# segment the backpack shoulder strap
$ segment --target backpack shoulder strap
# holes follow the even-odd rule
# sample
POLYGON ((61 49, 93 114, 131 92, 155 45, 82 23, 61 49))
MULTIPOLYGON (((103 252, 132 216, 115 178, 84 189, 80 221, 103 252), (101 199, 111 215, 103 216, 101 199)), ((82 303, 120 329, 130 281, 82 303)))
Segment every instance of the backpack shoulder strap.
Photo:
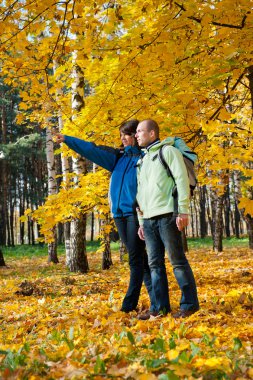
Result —
POLYGON ((175 184, 175 180, 173 175, 164 157, 163 150, 166 146, 166 144, 164 145, 160 148, 158 153, 158 157, 161 163, 165 169, 166 171, 168 176, 172 178, 175 184))

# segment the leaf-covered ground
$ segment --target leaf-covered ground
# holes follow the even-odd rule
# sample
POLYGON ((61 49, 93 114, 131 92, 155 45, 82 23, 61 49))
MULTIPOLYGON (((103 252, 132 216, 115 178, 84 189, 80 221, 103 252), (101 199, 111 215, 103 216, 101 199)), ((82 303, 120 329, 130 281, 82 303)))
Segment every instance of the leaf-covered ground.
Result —
MULTIPOLYGON (((252 351, 253 331, 252 252, 244 248, 230 248, 220 255, 206 249, 193 250, 188 254, 197 282, 201 307, 199 312, 184 320, 175 320, 169 315, 165 318, 147 321, 136 320, 136 312, 125 314, 119 311, 122 299, 127 287, 129 273, 128 264, 119 262, 118 253, 113 254, 113 267, 105 272, 100 270, 101 256, 95 253, 89 253, 90 273, 82 275, 69 273, 66 269, 63 255, 58 265, 47 265, 45 257, 7 258, 9 268, 0 270, 0 379, 135 379, 139 380, 214 379, 253 379, 253 368, 252 351)), ((177 311, 180 294, 169 264, 168 266, 172 310, 177 311)), ((148 299, 144 287, 139 305, 143 309, 148 308, 148 299)))

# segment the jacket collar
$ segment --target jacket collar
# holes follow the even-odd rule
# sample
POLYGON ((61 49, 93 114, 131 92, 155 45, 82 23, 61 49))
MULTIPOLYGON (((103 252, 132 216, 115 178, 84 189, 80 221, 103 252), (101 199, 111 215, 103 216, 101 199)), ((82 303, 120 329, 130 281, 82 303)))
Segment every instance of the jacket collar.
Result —
POLYGON ((148 151, 154 146, 159 143, 161 142, 159 141, 161 140, 157 139, 144 148, 142 149, 146 149, 144 150, 148 151))
POLYGON ((139 154, 140 154, 140 148, 137 146, 127 146, 124 148, 124 152, 126 153, 139 154))

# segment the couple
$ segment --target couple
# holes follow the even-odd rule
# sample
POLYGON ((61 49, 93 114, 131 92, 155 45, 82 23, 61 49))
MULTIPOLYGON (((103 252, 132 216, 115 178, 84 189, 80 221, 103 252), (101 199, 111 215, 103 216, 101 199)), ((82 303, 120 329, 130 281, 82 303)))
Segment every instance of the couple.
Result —
POLYGON ((123 301, 121 311, 128 312, 136 309, 143 280, 147 289, 150 300, 150 308, 148 312, 138 315, 139 319, 145 320, 151 317, 161 316, 171 312, 168 289, 168 283, 165 265, 165 248, 168 252, 170 261, 173 267, 174 274, 181 290, 180 310, 173 316, 177 318, 189 316, 199 309, 196 286, 192 270, 184 253, 180 231, 188 224, 189 192, 189 182, 187 173, 181 153, 175 147, 167 146, 164 150, 164 155, 174 177, 178 191, 178 216, 173 215, 174 205, 172 193, 174 185, 172 178, 167 175, 166 171, 158 159, 158 152, 163 143, 159 139, 159 127, 154 120, 148 119, 143 121, 131 120, 123 123, 120 128, 120 133, 123 149, 116 149, 104 146, 98 146, 93 143, 76 138, 56 133, 56 142, 60 143, 64 142, 77 153, 111 172, 110 194, 112 214, 121 239, 125 245, 129 254, 130 277, 129 287, 123 301), (138 218, 134 206, 136 199, 139 207, 138 218), (146 244, 147 254, 145 250, 144 238, 146 244), (139 147, 146 148, 141 151, 139 147))

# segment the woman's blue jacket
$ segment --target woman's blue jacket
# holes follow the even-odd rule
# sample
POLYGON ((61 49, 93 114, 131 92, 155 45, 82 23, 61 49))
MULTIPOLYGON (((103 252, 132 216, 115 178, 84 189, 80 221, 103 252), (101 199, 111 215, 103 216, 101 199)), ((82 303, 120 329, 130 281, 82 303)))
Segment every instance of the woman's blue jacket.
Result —
POLYGON ((111 172, 110 193, 111 210, 114 217, 122 217, 131 215, 135 213, 135 204, 137 188, 136 168, 136 164, 142 154, 141 150, 137 147, 128 146, 123 149, 117 149, 110 147, 97 145, 91 142, 88 142, 77 138, 64 135, 64 141, 68 147, 87 159, 106 169, 111 172))

